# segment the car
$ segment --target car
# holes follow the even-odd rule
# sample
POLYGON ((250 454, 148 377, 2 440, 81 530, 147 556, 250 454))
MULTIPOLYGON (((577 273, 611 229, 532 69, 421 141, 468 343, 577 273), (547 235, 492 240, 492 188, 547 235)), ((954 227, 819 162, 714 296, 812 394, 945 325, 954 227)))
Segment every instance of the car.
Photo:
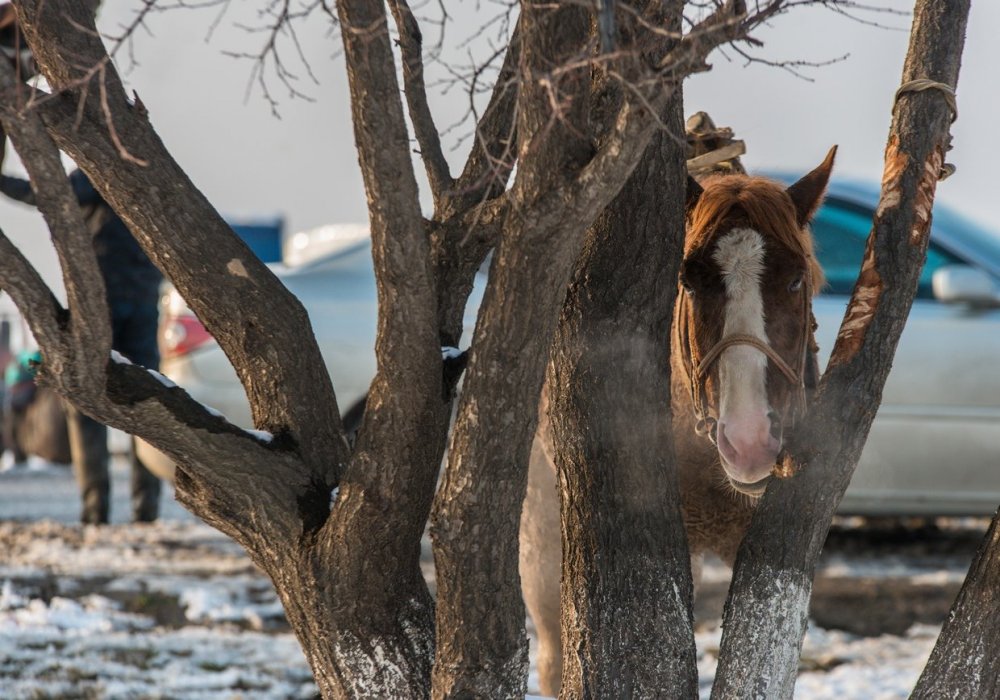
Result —
MULTIPOLYGON (((1000 337, 1000 236, 936 203, 928 253, 915 300, 906 323, 883 394, 882 401, 855 474, 838 511, 843 514, 899 516, 992 515, 1000 504, 1000 337)), ((833 180, 827 198, 811 225, 819 259, 827 277, 827 286, 814 302, 821 367, 825 367, 859 270, 879 193, 878 186, 847 180, 833 180)))
MULTIPOLYGON (((935 208, 927 262, 860 465, 840 507, 839 513, 878 516, 991 515, 1000 503, 1000 372, 995 363, 1000 354, 1000 238, 938 204, 935 208)), ((375 373, 374 347, 376 315, 375 287, 369 239, 364 229, 355 228, 353 236, 338 239, 327 253, 298 267, 273 266, 277 275, 305 304, 348 424, 360 418, 368 385, 375 373)), ((812 227, 828 284, 814 302, 821 367, 825 366, 859 270, 879 191, 874 185, 834 179, 812 227)), ((175 291, 167 293, 162 322, 163 372, 190 392, 194 398, 225 413, 234 423, 251 428, 248 401, 227 359, 175 291)), ((466 314, 466 338, 470 336, 485 280, 485 269, 481 269, 466 314)), ((156 464, 168 471, 173 467, 161 454, 156 464)))
MULTIPOLYGON (((287 258, 298 264, 268 264, 270 268, 283 283, 305 306, 332 382, 346 427, 350 432, 359 426, 369 386, 376 373, 375 343, 377 316, 376 286, 368 227, 355 225, 335 225, 314 230, 312 249, 306 249, 299 233, 295 235, 287 258)), ((162 296, 159 338, 161 351, 161 372, 186 390, 196 400, 222 413, 232 424, 253 429, 249 404, 242 386, 229 360, 177 291, 168 285, 162 296)), ((136 440, 139 457, 148 468, 162 478, 173 479, 174 464, 169 458, 144 441, 136 440)), ((486 265, 478 272, 465 317, 465 338, 470 339, 485 282, 486 265)))

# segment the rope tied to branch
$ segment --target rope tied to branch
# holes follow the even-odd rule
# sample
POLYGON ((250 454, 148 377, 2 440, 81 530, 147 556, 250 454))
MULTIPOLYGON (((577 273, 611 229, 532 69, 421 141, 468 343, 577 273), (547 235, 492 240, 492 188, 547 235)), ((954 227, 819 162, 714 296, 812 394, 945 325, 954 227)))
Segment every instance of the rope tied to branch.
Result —
MULTIPOLYGON (((955 89, 948 84, 924 78, 907 81, 899 87, 895 93, 893 104, 893 112, 902 95, 913 92, 920 92, 931 89, 936 90, 943 96, 952 116, 950 122, 954 123, 958 117, 956 94, 955 89)), ((939 173, 939 180, 944 180, 951 176, 956 170, 956 165, 944 162, 939 173)), ((952 147, 949 142, 948 151, 952 147)))

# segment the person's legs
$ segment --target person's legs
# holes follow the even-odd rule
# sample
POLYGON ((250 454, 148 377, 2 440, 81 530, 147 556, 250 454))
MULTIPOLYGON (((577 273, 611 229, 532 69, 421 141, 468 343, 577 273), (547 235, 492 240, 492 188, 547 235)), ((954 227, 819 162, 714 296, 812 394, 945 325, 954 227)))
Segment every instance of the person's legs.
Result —
MULTIPOLYGON (((159 355, 157 343, 158 309, 155 300, 149 303, 112 302, 113 330, 113 347, 132 362, 155 371, 159 366, 159 355)), ((131 500, 133 520, 137 522, 152 522, 158 518, 161 481, 147 469, 138 458, 133 437, 132 441, 131 476, 131 500)))
POLYGON ((106 426, 81 413, 78 409, 67 404, 67 421, 74 474, 80 489, 82 504, 81 521, 86 524, 100 524, 107 523, 109 519, 110 483, 108 464, 109 460, 106 426))

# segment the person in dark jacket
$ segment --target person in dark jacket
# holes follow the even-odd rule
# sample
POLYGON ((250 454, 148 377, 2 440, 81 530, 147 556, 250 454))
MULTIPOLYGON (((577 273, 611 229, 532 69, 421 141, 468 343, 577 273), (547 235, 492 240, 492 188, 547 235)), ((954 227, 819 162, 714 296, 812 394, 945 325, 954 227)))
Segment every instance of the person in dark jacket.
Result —
MULTIPOLYGON (((158 300, 162 275, 145 254, 125 224, 95 189, 84 172, 76 168, 69 176, 69 181, 85 215, 105 285, 112 329, 112 348, 133 362, 149 369, 159 369, 159 353, 157 344, 158 300)), ((82 496, 82 522, 87 523, 107 523, 109 518, 110 485, 107 427, 69 406, 68 421, 73 468, 82 496)), ((136 457, 133 441, 131 482, 133 519, 142 523, 157 519, 159 508, 160 482, 136 457)), ((34 206, 36 198, 28 180, 0 175, 0 194, 34 206)))

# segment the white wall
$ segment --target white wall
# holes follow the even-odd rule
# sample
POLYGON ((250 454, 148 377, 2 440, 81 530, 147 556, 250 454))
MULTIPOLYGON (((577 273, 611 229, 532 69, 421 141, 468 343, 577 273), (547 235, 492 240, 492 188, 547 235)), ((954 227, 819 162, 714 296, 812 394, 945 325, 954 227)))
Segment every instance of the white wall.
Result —
MULTIPOLYGON (((209 41, 205 40, 215 12, 175 11, 154 15, 136 37, 134 53, 139 64, 128 70, 128 60, 119 61, 129 85, 136 90, 150 111, 151 120, 174 155, 219 210, 227 213, 284 212, 291 232, 330 222, 365 221, 366 207, 350 125, 346 76, 337 41, 328 36, 327 27, 318 22, 299 36, 319 85, 311 82, 286 46, 286 55, 301 87, 314 101, 291 99, 272 76, 269 82, 280 101, 280 119, 275 118, 255 85, 245 100, 252 63, 222 55, 224 50, 251 51, 259 40, 232 26, 234 21, 254 22, 253 8, 264 3, 236 2, 209 41)), ((898 86, 910 19, 881 14, 874 18, 903 30, 890 31, 852 22, 826 10, 797 10, 779 18, 759 34, 768 58, 821 61, 852 52, 847 61, 806 71, 815 80, 811 83, 776 68, 727 61, 718 51, 711 59, 715 70, 692 77, 686 85, 686 111, 708 110, 719 124, 731 125, 751 148, 744 161, 752 168, 807 170, 819 162, 831 144, 840 144, 837 172, 878 181, 894 89, 898 86)), ((975 2, 958 92, 960 118, 953 128, 955 148, 948 159, 958 165, 958 173, 939 188, 939 199, 992 222, 1000 232, 1000 217, 994 212, 995 126, 1000 120, 993 39, 1000 27, 1000 2, 975 2)), ((0 202, 0 227, 26 250, 57 288, 55 259, 37 216, 18 205, 0 202)), ((468 97, 459 89, 442 96, 432 92, 432 106, 442 128, 464 114, 468 97)), ((454 19, 448 38, 461 38, 480 25, 475 6, 495 6, 468 1, 448 4, 454 19)), ((99 25, 111 33, 129 17, 138 0, 104 3, 99 25)), ((457 169, 465 149, 447 152, 457 169)), ((883 0, 883 5, 907 9, 911 3, 883 0)), ((451 145, 466 130, 459 130, 445 141, 451 145)), ((474 48, 481 54, 490 49, 482 42, 474 48)), ((433 28, 427 27, 428 42, 434 39, 433 28)), ((463 59, 467 48, 451 54, 463 59)), ((16 172, 16 162, 4 167, 16 172)))

